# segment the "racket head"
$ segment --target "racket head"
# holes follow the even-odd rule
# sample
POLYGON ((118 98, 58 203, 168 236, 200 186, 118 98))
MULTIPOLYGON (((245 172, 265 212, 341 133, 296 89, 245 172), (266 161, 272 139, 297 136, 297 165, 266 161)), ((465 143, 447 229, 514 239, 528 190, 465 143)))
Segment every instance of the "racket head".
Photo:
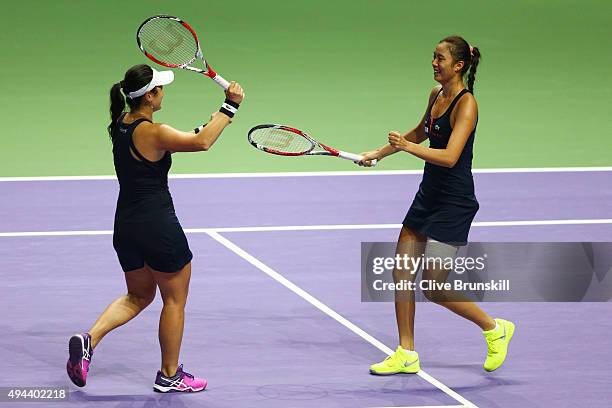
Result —
POLYGON ((142 52, 150 59, 160 65, 171 68, 183 68, 193 63, 201 54, 199 41, 195 32, 189 25, 178 17, 166 15, 158 15, 147 18, 139 27, 136 35, 138 45, 142 52))
POLYGON ((306 134, 298 129, 287 126, 275 124, 263 124, 251 128, 248 133, 248 139, 251 145, 258 149, 268 153, 285 156, 299 156, 308 154, 313 151, 317 143, 306 134))

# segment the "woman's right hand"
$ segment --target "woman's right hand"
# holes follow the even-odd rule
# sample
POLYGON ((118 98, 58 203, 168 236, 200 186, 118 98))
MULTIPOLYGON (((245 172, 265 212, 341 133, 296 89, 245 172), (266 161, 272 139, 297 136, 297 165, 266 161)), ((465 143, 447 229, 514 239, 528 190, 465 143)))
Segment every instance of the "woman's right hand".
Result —
POLYGON ((226 97, 230 100, 238 104, 240 104, 244 98, 245 94, 243 88, 237 82, 233 81, 230 84, 229 88, 225 91, 226 97))
POLYGON ((378 153, 378 150, 373 150, 375 151, 364 152, 360 154, 364 157, 358 162, 357 163, 358 165, 364 167, 371 167, 375 164, 372 163, 373 160, 380 160, 378 153))

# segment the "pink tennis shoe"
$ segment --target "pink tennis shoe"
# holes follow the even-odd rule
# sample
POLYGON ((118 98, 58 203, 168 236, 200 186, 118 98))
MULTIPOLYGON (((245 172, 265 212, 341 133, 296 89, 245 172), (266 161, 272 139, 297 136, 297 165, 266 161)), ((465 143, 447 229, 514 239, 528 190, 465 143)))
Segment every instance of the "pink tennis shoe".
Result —
POLYGON ((169 392, 196 392, 203 391, 207 385, 207 381, 204 379, 194 377, 193 375, 183 371, 183 365, 181 364, 178 368, 175 375, 171 377, 167 377, 158 370, 155 382, 153 387, 156 392, 168 393, 169 392))
POLYGON ((87 333, 81 333, 72 336, 69 341, 69 358, 67 364, 67 373, 72 382, 79 387, 85 387, 89 368, 93 351, 91 345, 91 336, 87 333))

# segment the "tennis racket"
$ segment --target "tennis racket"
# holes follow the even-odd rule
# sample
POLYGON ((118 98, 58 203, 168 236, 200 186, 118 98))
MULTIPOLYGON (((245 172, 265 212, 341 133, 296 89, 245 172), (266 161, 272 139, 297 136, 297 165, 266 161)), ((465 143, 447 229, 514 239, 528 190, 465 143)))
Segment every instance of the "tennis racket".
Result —
MULTIPOLYGON (((340 158, 357 162, 363 159, 361 155, 338 150, 325 145, 317 141, 307 134, 295 128, 276 124, 264 124, 253 127, 248 133, 248 141, 256 148, 268 153, 285 156, 322 155, 339 157, 340 158)), ((372 160, 372 165, 376 165, 376 160, 372 160)))
POLYGON ((181 68, 208 76, 220 86, 227 90, 230 83, 214 71, 204 58, 198 38, 195 32, 187 23, 176 17, 165 15, 158 15, 146 19, 139 27, 137 33, 138 46, 149 59, 160 65, 171 68, 181 68), (191 65, 199 58, 205 67, 204 70, 191 65))

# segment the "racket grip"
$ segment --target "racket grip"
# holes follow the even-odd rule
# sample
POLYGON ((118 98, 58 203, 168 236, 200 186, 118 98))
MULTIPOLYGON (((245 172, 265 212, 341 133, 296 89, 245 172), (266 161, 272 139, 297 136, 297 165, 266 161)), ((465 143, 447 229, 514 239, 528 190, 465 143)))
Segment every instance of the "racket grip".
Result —
POLYGON ((230 83, 218 74, 217 74, 211 79, 215 82, 225 90, 229 89, 230 83))
POLYGON ((356 154, 347 152, 339 151, 338 157, 342 158, 343 159, 350 160, 356 162, 362 160, 363 156, 356 154))
MULTIPOLYGON (((339 151, 338 157, 355 162, 358 162, 362 160, 364 156, 357 154, 341 151, 339 151)), ((371 166, 375 166, 377 162, 377 160, 371 160, 371 166)))

